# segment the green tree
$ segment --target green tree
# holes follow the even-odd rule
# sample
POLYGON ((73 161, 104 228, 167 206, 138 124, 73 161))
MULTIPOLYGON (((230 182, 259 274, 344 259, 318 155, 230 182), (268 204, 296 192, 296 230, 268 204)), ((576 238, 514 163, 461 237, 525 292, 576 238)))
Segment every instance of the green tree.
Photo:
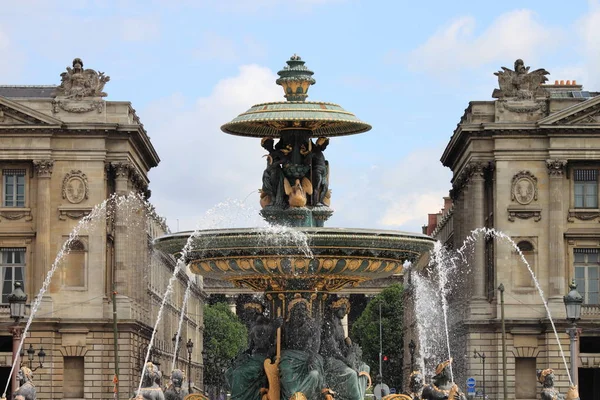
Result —
POLYGON ((379 355, 380 349, 379 308, 381 304, 382 354, 387 360, 382 360, 382 374, 384 383, 388 384, 390 388, 395 387, 398 393, 402 387, 403 337, 402 333, 403 309, 403 287, 398 284, 394 284, 384 290, 369 302, 364 311, 352 326, 352 337, 363 349, 363 360, 370 366, 373 379, 379 374, 379 355))
POLYGON ((204 366, 204 383, 205 387, 212 387, 216 392, 214 398, 218 398, 220 391, 224 386, 224 371, 231 365, 231 360, 247 347, 247 330, 244 324, 240 321, 236 315, 232 313, 228 305, 224 303, 218 303, 211 305, 205 303, 204 310, 204 329, 203 348, 205 365, 204 366))

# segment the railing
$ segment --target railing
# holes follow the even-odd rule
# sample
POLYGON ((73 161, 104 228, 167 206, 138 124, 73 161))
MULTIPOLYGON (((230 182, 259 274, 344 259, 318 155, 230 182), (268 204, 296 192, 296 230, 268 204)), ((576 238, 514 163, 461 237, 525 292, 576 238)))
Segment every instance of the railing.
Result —
POLYGON ((600 304, 583 304, 581 310, 581 317, 584 318, 600 318, 600 304))

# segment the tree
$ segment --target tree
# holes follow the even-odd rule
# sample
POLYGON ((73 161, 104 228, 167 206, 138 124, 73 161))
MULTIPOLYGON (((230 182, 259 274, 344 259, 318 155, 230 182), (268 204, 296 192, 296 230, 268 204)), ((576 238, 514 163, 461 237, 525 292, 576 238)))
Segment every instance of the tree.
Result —
POLYGON ((205 387, 213 387, 215 391, 214 398, 218 398, 221 390, 224 386, 224 372, 231 364, 231 360, 247 347, 247 330, 245 326, 231 310, 226 303, 217 303, 212 305, 206 304, 204 308, 204 336, 203 340, 204 366, 204 383, 205 387))
POLYGON ((379 373, 380 332, 379 325, 380 321, 379 314, 379 308, 381 304, 382 348, 382 369, 383 381, 391 387, 395 387, 399 393, 402 387, 403 341, 402 329, 403 313, 403 287, 398 284, 394 284, 384 290, 369 302, 364 311, 353 325, 352 330, 352 337, 362 348, 364 361, 371 366, 371 374, 374 379, 379 373))

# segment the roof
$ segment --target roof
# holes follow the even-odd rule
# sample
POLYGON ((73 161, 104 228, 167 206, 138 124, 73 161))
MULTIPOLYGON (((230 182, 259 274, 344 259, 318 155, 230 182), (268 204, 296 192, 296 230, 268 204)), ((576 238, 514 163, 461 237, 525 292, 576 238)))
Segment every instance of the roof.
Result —
POLYGON ((25 85, 18 86, 0 85, 0 96, 8 98, 53 98, 57 87, 56 85, 39 85, 23 86, 25 85))

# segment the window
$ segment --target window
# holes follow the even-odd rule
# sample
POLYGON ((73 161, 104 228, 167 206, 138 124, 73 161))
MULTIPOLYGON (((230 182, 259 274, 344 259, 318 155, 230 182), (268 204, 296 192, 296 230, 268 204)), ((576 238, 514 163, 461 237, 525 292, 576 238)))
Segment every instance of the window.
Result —
POLYGON ((63 384, 63 395, 65 399, 73 398, 82 399, 84 398, 84 357, 80 356, 64 356, 64 377, 68 377, 68 379, 64 379, 63 384))
POLYGON ((582 295, 584 299, 584 304, 600 304, 599 291, 600 287, 599 282, 600 262, 598 249, 574 249, 574 266, 575 280, 577 285, 577 289, 582 295))
POLYGON ((13 291, 15 282, 19 282, 22 284, 22 288, 25 292, 24 278, 25 268, 25 248, 0 248, 2 273, 2 303, 7 304, 8 302, 8 297, 13 291))
POLYGON ((26 172, 25 169, 3 169, 3 192, 4 196, 3 205, 5 207, 25 207, 25 176, 26 172))
POLYGON ((598 193, 597 170, 588 169, 574 170, 574 199, 575 208, 598 208, 598 193))
POLYGON ((537 399, 537 387, 536 364, 536 358, 530 357, 515 357, 515 395, 516 399, 537 399))
POLYGON ((81 288, 86 286, 87 257, 87 253, 85 245, 81 240, 73 240, 69 246, 69 253, 67 258, 68 262, 64 272, 65 276, 64 281, 65 286, 70 287, 77 287, 81 288))
MULTIPOLYGON (((517 268, 514 275, 515 279, 514 281, 516 287, 534 287, 534 283, 530 272, 518 253, 516 253, 517 262, 515 268, 517 268)), ((523 255, 529 266, 534 272, 536 269, 536 253, 533 244, 527 240, 522 240, 517 243, 517 246, 523 255)))

